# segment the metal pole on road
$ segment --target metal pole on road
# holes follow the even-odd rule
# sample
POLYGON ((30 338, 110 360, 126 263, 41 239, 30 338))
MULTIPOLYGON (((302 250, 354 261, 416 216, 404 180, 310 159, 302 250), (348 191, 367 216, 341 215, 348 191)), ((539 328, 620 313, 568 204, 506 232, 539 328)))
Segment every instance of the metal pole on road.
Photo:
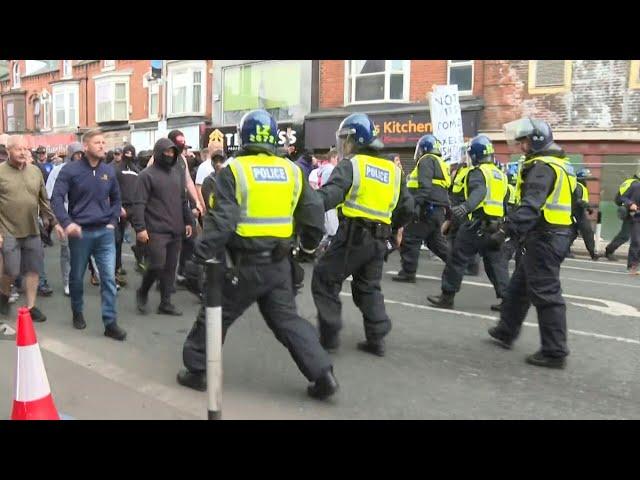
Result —
POLYGON ((222 357, 222 291, 224 275, 224 264, 215 258, 206 262, 205 270, 206 274, 205 293, 206 323, 206 348, 207 368, 206 372, 207 380, 208 404, 208 420, 220 420, 222 415, 222 388, 223 384, 222 357))

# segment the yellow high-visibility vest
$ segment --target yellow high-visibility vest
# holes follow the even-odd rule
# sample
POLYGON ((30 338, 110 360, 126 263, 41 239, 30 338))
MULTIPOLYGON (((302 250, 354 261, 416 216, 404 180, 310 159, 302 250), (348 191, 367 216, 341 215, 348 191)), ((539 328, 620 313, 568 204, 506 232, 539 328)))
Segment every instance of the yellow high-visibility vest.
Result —
POLYGON ((508 203, 511 205, 516 205, 518 202, 516 191, 516 187, 512 184, 508 184, 509 194, 509 198, 508 203))
POLYGON ((554 186, 542 207, 542 211, 545 219, 549 224, 563 226, 572 225, 573 221, 572 214, 572 196, 577 184, 576 176, 567 172, 566 167, 566 161, 560 158, 551 156, 534 157, 526 161, 524 165, 537 161, 541 161, 550 166, 554 171, 556 175, 554 186))
MULTIPOLYGON (((492 163, 482 163, 476 168, 480 170, 484 176, 486 189, 485 199, 477 206, 475 210, 482 209, 485 215, 495 217, 504 217, 504 200, 507 190, 507 183, 505 174, 492 163)), ((468 174, 467 179, 464 185, 464 191, 465 199, 467 199, 469 194, 468 185, 468 174)), ((471 218, 471 213, 468 217, 471 218)))
POLYGON ((624 195, 634 182, 640 181, 637 177, 632 177, 627 179, 620 185, 619 189, 619 193, 620 195, 624 195))
POLYGON ((402 177, 400 168, 387 159, 358 154, 350 159, 353 169, 353 182, 342 205, 342 214, 349 218, 362 218, 390 225, 392 213, 398 203, 402 177))
POLYGON ((273 155, 258 154, 236 157, 229 161, 228 165, 234 176, 236 184, 236 199, 240 207, 241 214, 236 230, 237 235, 244 237, 256 237, 265 236, 281 238, 287 238, 292 236, 294 231, 294 220, 293 215, 301 194, 303 183, 302 169, 290 161, 273 155))
POLYGON ((434 176, 432 179, 432 184, 447 189, 451 186, 451 181, 449 165, 439 156, 432 154, 425 154, 417 162, 415 167, 408 177, 407 186, 409 188, 419 188, 418 173, 420 162, 427 157, 434 159, 440 167, 444 178, 440 179, 435 178, 436 173, 434 168, 434 176))
POLYGON ((455 176, 453 180, 452 193, 457 194, 463 193, 466 178, 470 170, 470 166, 462 166, 457 169, 455 176))

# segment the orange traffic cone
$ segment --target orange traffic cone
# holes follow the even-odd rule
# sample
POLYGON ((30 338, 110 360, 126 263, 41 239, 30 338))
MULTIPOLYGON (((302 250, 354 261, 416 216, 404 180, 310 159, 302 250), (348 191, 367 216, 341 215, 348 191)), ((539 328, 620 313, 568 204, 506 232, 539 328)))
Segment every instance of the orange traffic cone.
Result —
POLYGON ((16 346, 17 350, 17 357, 15 387, 15 394, 11 418, 13 420, 56 420, 60 419, 53 401, 48 380, 40 350, 36 337, 32 320, 28 308, 23 307, 18 310, 16 346))

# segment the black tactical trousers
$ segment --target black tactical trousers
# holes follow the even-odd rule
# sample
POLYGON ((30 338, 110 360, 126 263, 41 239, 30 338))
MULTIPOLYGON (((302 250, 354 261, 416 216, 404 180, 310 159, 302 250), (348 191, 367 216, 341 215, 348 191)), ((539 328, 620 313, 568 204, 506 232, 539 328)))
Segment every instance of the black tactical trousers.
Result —
POLYGON ((447 244, 440 230, 445 216, 445 211, 444 207, 435 207, 431 214, 425 219, 414 221, 404 228, 402 243, 400 249, 402 271, 409 274, 415 274, 417 270, 421 246, 424 241, 428 248, 446 263, 448 252, 447 244))
POLYGON ((590 221, 583 210, 577 215, 576 222, 573 226, 573 230, 571 244, 573 244, 579 233, 580 234, 591 257, 595 257, 595 235, 590 221))
POLYGON ((510 280, 502 308, 498 328, 509 338, 515 339, 518 335, 531 304, 535 306, 537 310, 541 341, 541 350, 544 355, 552 357, 563 357, 569 354, 567 343, 566 305, 562 295, 560 280, 560 266, 568 251, 571 240, 571 228, 555 230, 536 230, 527 234, 525 242, 525 252, 510 280))
POLYGON ((352 274, 351 288, 353 301, 362 312, 366 339, 373 342, 380 340, 391 330, 391 322, 386 312, 380 284, 386 247, 384 241, 375 239, 369 231, 349 222, 343 221, 327 250, 319 260, 314 269, 311 288, 315 305, 318 311, 318 321, 321 335, 330 338, 338 334, 342 327, 340 291, 344 280, 352 274), (353 228, 351 246, 347 247, 349 230, 353 228))
MULTIPOLYGON (((234 287, 229 281, 224 283, 222 295, 222 334, 224 342, 228 328, 248 308, 256 302, 265 321, 276 337, 289 351, 298 368, 309 381, 315 381, 327 370, 333 366, 330 357, 320 344, 317 332, 313 325, 298 315, 292 287, 291 261, 287 258, 274 263, 242 265, 238 268, 238 285, 234 287)), ((201 306, 196 320, 183 345, 183 363, 190 372, 206 372, 206 324, 205 307, 201 306)))
POLYGON ((619 247, 630 239, 631 234, 631 230, 632 218, 628 217, 622 221, 621 229, 611 242, 606 246, 605 250, 606 254, 611 254, 615 252, 619 247))
POLYGON ((631 223, 631 241, 628 256, 628 267, 636 266, 640 266, 640 221, 636 220, 631 223))
MULTIPOLYGON (((446 238, 449 252, 453 250, 455 243, 455 239, 459 230, 460 226, 457 222, 453 222, 450 228, 446 238)), ((468 271, 478 274, 480 266, 479 264, 480 258, 479 254, 475 254, 467 266, 468 271)))
POLYGON ((485 270, 494 287, 497 298, 504 298, 509 280, 508 264, 504 254, 501 250, 490 250, 486 248, 486 240, 478 234, 478 227, 471 227, 470 221, 461 225, 457 233, 453 249, 442 273, 442 292, 454 293, 459 291, 466 267, 476 254, 481 253, 485 270))

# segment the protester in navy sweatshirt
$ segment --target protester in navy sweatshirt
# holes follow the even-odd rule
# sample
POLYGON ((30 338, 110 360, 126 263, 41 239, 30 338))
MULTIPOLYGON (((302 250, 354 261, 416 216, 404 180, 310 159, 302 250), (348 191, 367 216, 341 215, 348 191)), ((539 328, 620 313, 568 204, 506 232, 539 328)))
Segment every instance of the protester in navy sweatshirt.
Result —
POLYGON ((83 279, 90 256, 94 255, 98 268, 101 282, 102 318, 105 328, 104 335, 120 341, 126 339, 126 332, 117 325, 115 269, 115 229, 119 221, 121 210, 120 192, 113 167, 103 162, 105 158, 105 141, 103 133, 96 128, 85 133, 83 137, 84 156, 80 160, 67 164, 60 172, 54 186, 51 202, 54 213, 69 239, 70 263, 71 268, 69 282, 74 328, 83 329, 87 326, 83 316, 83 279), (65 197, 68 197, 68 213, 65 207, 65 197))

